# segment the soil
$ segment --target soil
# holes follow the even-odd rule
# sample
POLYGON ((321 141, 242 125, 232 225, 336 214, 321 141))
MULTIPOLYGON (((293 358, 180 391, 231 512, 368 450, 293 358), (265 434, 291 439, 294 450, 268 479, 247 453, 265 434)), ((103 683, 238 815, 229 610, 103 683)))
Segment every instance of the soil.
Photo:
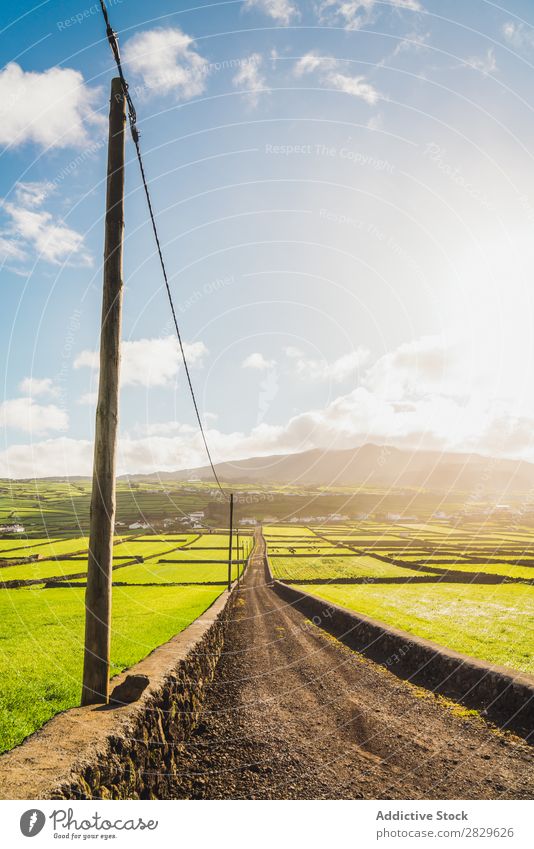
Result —
POLYGON ((183 770, 174 776, 173 798, 244 799, 532 799, 534 792, 532 748, 523 740, 495 729, 477 715, 469 715, 465 709, 401 680, 382 667, 356 653, 321 631, 276 595, 266 583, 261 545, 250 563, 242 588, 238 592, 222 655, 208 695, 200 724, 183 748, 183 770))

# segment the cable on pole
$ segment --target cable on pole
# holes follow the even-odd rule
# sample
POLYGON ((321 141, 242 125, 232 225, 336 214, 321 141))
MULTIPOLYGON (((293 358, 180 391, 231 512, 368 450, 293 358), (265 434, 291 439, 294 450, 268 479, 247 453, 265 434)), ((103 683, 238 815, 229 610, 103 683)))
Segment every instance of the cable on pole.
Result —
POLYGON ((112 51, 122 85, 128 109, 128 118, 132 139, 134 143, 152 227, 168 299, 186 376, 195 413, 205 449, 214 478, 223 497, 228 498, 221 484, 214 465, 204 429, 197 402, 177 318, 158 232, 140 146, 140 135, 137 126, 137 114, 131 97, 129 93, 129 87, 123 72, 117 35, 111 26, 106 6, 104 0, 99 0, 106 27, 106 35, 112 51))

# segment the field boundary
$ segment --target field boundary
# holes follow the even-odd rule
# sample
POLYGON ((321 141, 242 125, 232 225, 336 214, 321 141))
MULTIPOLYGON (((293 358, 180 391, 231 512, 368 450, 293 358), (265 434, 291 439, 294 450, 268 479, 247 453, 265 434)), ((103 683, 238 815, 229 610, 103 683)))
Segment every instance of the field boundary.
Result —
POLYGON ((266 581, 279 596, 309 619, 315 625, 323 629, 352 649, 386 667, 398 677, 452 699, 468 707, 482 712, 483 716, 502 727, 526 737, 533 734, 534 726, 534 677, 505 667, 493 665, 453 651, 445 647, 329 602, 319 597, 295 588, 273 577, 267 553, 265 559, 266 581))

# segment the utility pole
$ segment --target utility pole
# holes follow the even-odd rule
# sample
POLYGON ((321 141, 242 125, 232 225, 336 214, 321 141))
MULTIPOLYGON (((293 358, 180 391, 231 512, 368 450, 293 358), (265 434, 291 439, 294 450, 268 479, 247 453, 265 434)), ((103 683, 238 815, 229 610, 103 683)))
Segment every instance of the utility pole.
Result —
POLYGON ((230 496, 229 521, 229 544, 228 567, 228 592, 231 588, 232 578, 232 546, 233 524, 233 513, 234 497, 233 492, 230 496))
POLYGON ((239 528, 238 524, 236 528, 237 556, 237 584, 239 588, 240 578, 241 561, 240 548, 239 528))
POLYGON ((121 319, 123 287, 122 264, 124 218, 123 211, 124 189, 125 99, 120 78, 113 78, 111 85, 109 126, 102 313, 100 347, 100 367, 98 397, 96 416, 92 494, 91 498, 88 570, 87 574, 84 665, 83 674, 82 705, 107 703, 109 698, 109 683, 113 541, 115 514, 116 447, 117 441, 121 319))

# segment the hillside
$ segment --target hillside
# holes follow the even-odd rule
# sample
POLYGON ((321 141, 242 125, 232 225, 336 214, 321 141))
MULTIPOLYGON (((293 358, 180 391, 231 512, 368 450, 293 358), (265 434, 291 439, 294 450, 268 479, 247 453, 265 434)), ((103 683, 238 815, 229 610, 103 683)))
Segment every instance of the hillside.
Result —
MULTIPOLYGON (((216 465, 217 474, 223 482, 255 483, 259 485, 272 484, 363 486, 386 488, 422 488, 441 492, 456 491, 460 492, 479 491, 483 494, 494 493, 504 498, 508 492, 526 492, 534 486, 534 465, 525 461, 490 458, 475 454, 447 453, 428 451, 411 451, 369 444, 356 449, 330 451, 317 449, 297 454, 250 458, 216 465)), ((213 479, 209 466, 181 471, 129 476, 131 480, 144 480, 156 477, 161 480, 185 480, 197 478, 204 481, 213 479)))

